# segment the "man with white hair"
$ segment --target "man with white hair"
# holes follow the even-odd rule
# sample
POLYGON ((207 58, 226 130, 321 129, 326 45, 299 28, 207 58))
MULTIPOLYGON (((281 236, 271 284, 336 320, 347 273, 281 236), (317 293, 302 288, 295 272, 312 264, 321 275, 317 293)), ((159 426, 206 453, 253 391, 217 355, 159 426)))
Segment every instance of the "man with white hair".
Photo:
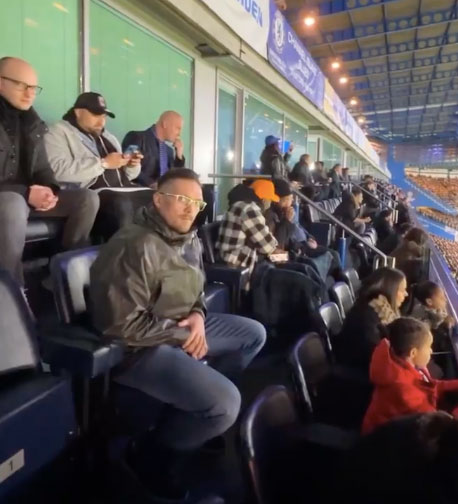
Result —
POLYGON ((99 206, 98 195, 85 189, 61 190, 49 165, 42 139, 48 128, 32 107, 35 99, 42 89, 38 84, 37 74, 30 64, 18 58, 5 57, 0 59, 0 249, 0 267, 8 270, 19 283, 23 285, 22 256, 25 244, 27 223, 29 216, 51 217, 66 217, 61 246, 66 249, 83 247, 89 244, 89 237, 99 206))
POLYGON ((183 117, 178 113, 174 111, 167 111, 162 113, 156 123, 144 131, 129 131, 122 142, 123 151, 132 145, 138 146, 144 157, 141 163, 141 172, 137 180, 140 184, 150 187, 155 187, 157 180, 171 168, 185 167, 185 158, 183 154, 183 144, 180 138, 181 131, 183 127, 183 117), (166 142, 173 143, 173 148, 166 144, 166 142))

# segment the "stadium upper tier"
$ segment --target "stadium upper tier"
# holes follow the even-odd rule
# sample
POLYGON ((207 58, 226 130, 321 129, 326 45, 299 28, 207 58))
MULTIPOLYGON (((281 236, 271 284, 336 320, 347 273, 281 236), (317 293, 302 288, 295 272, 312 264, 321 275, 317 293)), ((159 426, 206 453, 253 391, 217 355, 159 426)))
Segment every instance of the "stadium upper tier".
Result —
POLYGON ((454 207, 458 207, 458 179, 438 178, 427 177, 420 175, 412 177, 406 174, 406 178, 421 188, 433 194, 454 207))

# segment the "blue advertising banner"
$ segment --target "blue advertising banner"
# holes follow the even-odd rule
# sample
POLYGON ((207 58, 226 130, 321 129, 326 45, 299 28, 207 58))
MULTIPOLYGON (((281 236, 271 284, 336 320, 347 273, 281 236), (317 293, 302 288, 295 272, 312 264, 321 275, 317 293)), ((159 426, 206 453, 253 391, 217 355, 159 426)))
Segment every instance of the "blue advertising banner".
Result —
POLYGON ((290 83, 319 108, 323 109, 325 82, 325 77, 294 31, 288 23, 283 15, 278 9, 273 1, 271 0, 270 5, 270 28, 268 38, 267 52, 269 61, 290 83))

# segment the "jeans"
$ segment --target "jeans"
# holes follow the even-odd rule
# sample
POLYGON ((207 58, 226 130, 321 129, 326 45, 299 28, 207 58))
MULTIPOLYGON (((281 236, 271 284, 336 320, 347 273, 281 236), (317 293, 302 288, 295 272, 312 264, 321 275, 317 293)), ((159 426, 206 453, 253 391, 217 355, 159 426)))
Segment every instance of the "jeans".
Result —
POLYGON ((164 345, 141 350, 130 366, 115 376, 114 381, 123 386, 140 391, 146 395, 144 404, 139 403, 137 408, 143 408, 150 398, 161 401, 165 406, 155 432, 161 443, 175 450, 191 450, 203 445, 206 441, 224 433, 235 421, 239 413, 241 400, 239 391, 227 377, 235 378, 247 367, 264 345, 266 336, 264 327, 256 321, 235 315, 219 314, 209 314, 205 323, 208 352, 206 359, 209 365, 192 358, 179 347, 164 345))
POLYGON ((63 190, 58 193, 59 201, 54 209, 44 212, 32 211, 23 196, 15 192, 7 191, 0 192, 0 266, 10 272, 19 283, 23 285, 22 257, 26 238, 27 223, 29 216, 45 219, 49 217, 61 217, 66 218, 62 239, 62 245, 64 249, 70 249, 84 247, 90 244, 89 237, 99 206, 99 199, 97 194, 86 189, 63 190))

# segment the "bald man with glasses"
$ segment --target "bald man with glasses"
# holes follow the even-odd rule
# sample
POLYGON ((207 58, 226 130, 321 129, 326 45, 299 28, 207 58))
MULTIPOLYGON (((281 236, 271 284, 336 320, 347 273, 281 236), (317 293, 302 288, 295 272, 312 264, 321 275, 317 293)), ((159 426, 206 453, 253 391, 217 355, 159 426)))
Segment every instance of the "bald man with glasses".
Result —
POLYGON ((32 107, 36 97, 42 90, 38 83, 37 74, 30 64, 18 58, 6 57, 0 59, 0 249, 0 267, 8 270, 19 283, 23 285, 22 257, 26 236, 27 221, 30 216, 66 218, 61 245, 66 249, 78 248, 89 244, 89 237, 99 206, 98 195, 86 190, 61 190, 50 167, 44 150, 43 137, 48 128, 32 107))

